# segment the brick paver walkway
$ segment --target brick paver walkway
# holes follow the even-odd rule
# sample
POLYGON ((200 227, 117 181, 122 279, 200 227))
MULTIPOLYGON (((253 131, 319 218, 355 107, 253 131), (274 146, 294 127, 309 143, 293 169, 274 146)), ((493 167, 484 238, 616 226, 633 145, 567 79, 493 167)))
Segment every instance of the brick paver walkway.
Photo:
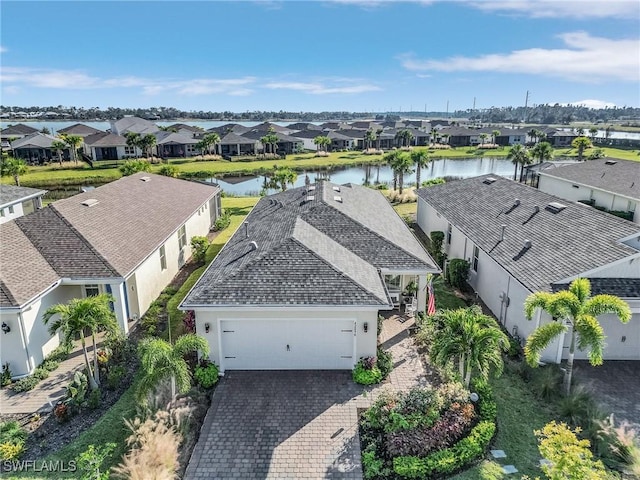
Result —
POLYGON ((401 324, 396 316, 384 321, 381 339, 386 350, 392 351, 395 367, 386 383, 377 387, 361 387, 352 381, 350 372, 332 371, 228 372, 216 391, 184 478, 188 480, 205 479, 362 479, 358 430, 358 409, 367 408, 384 389, 403 390, 426 383, 424 368, 406 330, 413 324, 413 319, 401 324))
MULTIPOLYGON (((31 391, 16 393, 9 389, 4 388, 0 390, 0 414, 28 414, 37 412, 50 411, 53 405, 65 394, 67 386, 73 376, 74 372, 83 368, 85 364, 80 342, 76 341, 74 345, 74 349, 68 359, 59 364, 61 365, 31 391)), ((93 361, 93 349, 90 338, 86 338, 90 361, 93 361)), ((103 334, 98 334, 98 350, 100 346, 103 334)))

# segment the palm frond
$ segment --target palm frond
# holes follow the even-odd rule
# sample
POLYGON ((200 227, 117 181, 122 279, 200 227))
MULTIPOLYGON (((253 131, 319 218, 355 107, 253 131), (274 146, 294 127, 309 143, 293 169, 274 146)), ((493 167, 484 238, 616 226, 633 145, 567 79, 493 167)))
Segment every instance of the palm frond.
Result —
POLYGON ((205 356, 209 356, 209 346, 207 341, 204 337, 193 334, 186 334, 181 336, 177 339, 173 348, 174 354, 182 357, 190 352, 199 351, 205 356))
POLYGON ((542 352, 553 340, 563 333, 567 331, 567 327, 559 322, 551 322, 537 328, 528 338, 524 350, 525 357, 528 364, 533 367, 537 366, 542 352))
POLYGON ((628 304, 624 300, 612 295, 601 294, 588 299, 585 304, 583 310, 587 314, 596 317, 605 314, 615 314, 622 323, 627 323, 631 318, 631 310, 628 304))
POLYGON ((527 297, 524 303, 524 310, 525 316, 527 320, 531 320, 535 312, 538 308, 545 310, 553 294, 546 292, 537 292, 532 294, 527 297))
POLYGON ((574 319, 579 316, 582 308, 582 304, 578 298, 571 291, 563 290, 551 295, 547 303, 545 310, 553 317, 563 319, 565 318, 570 319, 574 319))
POLYGON ((591 288, 590 281, 585 278, 578 278, 571 283, 569 287, 569 291, 575 295, 578 299, 581 304, 584 304, 591 294, 591 288))
POLYGON ((602 365, 603 361, 603 351, 605 344, 605 337, 603 329, 595 317, 588 315, 582 315, 574 327, 577 333, 577 345, 580 350, 588 350, 590 363, 594 366, 602 365))

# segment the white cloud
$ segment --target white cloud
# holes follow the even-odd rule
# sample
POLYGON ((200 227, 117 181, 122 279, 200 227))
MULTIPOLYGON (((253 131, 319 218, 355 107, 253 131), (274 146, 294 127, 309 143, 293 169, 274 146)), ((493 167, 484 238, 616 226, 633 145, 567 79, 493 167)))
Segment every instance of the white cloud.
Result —
POLYGON ((8 48, 7 48, 4 46, 0 45, 0 53, 4 53, 8 52, 8 48))
POLYGON ((640 5, 637 0, 513 0, 476 0, 467 2, 470 5, 481 10, 486 11, 529 16, 536 18, 541 18, 545 17, 554 18, 566 17, 583 19, 592 18, 604 18, 609 17, 637 19, 640 14, 640 5))
MULTIPOLYGON (((570 105, 579 106, 583 106, 587 108, 595 109, 599 109, 610 108, 616 107, 616 103, 608 102, 602 100, 592 99, 586 99, 584 100, 576 101, 572 102, 560 103, 558 104, 565 106, 570 105)), ((554 102, 548 102, 552 104, 556 102, 554 102)))
POLYGON ((331 94, 354 94, 375 91, 381 91, 380 87, 371 84, 361 83, 355 83, 344 85, 336 84, 338 85, 328 86, 323 83, 317 82, 310 83, 300 82, 270 82, 265 85, 266 88, 273 89, 279 89, 294 90, 316 95, 331 94))
POLYGON ((615 40, 591 36, 585 32, 573 32, 560 35, 565 47, 556 49, 534 48, 513 51, 509 53, 487 54, 476 57, 455 56, 442 60, 429 59, 425 60, 417 59, 412 53, 399 56, 403 66, 408 70, 426 72, 440 71, 449 72, 475 72, 483 71, 550 76, 588 83, 596 83, 606 80, 613 80, 635 82, 640 81, 640 39, 631 39, 615 40))

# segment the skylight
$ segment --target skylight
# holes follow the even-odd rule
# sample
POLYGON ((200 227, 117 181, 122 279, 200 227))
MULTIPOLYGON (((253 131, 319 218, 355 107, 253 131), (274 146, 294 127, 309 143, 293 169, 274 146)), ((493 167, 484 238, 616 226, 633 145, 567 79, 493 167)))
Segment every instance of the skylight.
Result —
POLYGON ((483 183, 488 185, 494 183, 496 180, 496 178, 492 177, 487 177, 483 182, 483 183))
POLYGON ((83 207, 84 206, 91 207, 99 203, 100 202, 96 199, 88 199, 82 202, 83 207))
POLYGON ((340 196, 334 196, 334 201, 341 203, 342 203, 342 197, 340 196))
POLYGON ((555 214, 559 213, 560 212, 566 208, 566 205, 562 204, 558 202, 552 202, 547 205, 546 210, 547 210, 555 214))

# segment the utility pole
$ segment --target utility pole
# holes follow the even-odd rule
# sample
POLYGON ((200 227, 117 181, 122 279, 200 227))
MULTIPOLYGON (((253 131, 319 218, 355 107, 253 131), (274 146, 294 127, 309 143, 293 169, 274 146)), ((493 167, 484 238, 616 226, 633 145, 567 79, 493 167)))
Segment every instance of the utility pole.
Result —
POLYGON ((524 122, 526 122, 527 118, 527 112, 529 93, 530 93, 527 89, 526 93, 524 110, 523 119, 524 122))
POLYGON ((473 100, 473 106, 472 110, 475 111, 476 107, 476 97, 474 97, 473 100))
POLYGON ((446 117, 449 118, 449 100, 447 100, 446 107, 446 117))

